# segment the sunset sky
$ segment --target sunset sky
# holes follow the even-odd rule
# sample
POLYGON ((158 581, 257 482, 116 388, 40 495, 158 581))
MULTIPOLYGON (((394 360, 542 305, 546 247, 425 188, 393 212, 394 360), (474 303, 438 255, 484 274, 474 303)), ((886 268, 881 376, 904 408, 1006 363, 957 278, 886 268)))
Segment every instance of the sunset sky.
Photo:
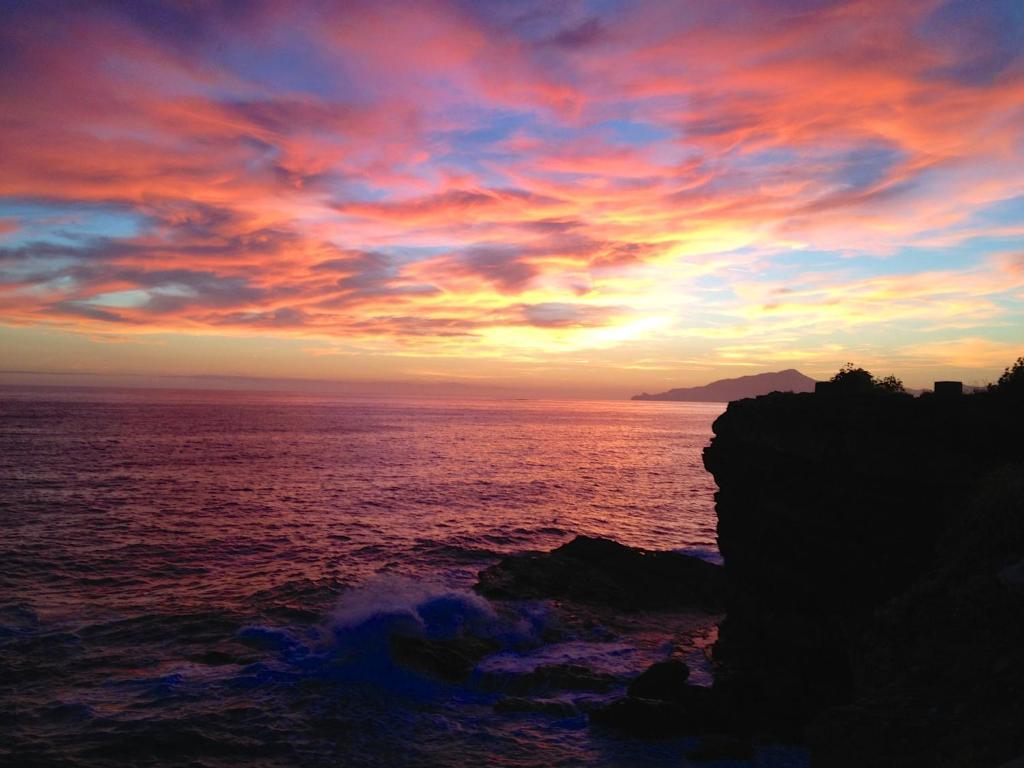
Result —
POLYGON ((369 382, 438 382, 618 396, 791 366, 822 377, 848 360, 919 386, 944 377, 986 382, 1024 351, 1024 5, 1019 0, 823 2, 284 2, 8 2, 0 10, 0 364, 0 382, 52 381, 23 372, 51 372, 68 383, 218 376, 369 382))

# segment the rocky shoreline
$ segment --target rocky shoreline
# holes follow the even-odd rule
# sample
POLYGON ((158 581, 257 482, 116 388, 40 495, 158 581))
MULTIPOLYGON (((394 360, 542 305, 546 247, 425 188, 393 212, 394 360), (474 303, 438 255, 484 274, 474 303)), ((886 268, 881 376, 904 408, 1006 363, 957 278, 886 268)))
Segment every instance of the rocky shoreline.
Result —
MULTIPOLYGON (((730 600, 728 581, 723 567, 689 555, 668 551, 651 551, 628 547, 607 539, 580 536, 550 552, 509 556, 481 572, 475 590, 493 601, 553 600, 576 613, 591 606, 597 623, 605 624, 635 615, 641 624, 660 624, 690 613, 693 625, 719 621, 730 600)), ((754 754, 754 733, 736 719, 714 686, 694 684, 688 664, 677 656, 654 664, 629 683, 622 696, 585 707, 590 726, 624 738, 690 738, 695 742, 687 754, 691 760, 750 759, 754 754)), ((560 690, 606 690, 623 686, 585 669, 543 668, 536 674, 506 682, 504 689, 517 694, 537 694, 536 677, 553 679, 560 690)), ((530 702, 517 696, 500 700, 495 707, 503 711, 544 711, 545 700, 530 702)))
POLYGON ((816 768, 997 768, 1024 755, 1024 414, 1022 400, 989 393, 956 398, 868 394, 838 396, 780 393, 732 403, 718 421, 703 460, 720 487, 716 499, 722 567, 676 553, 633 550, 610 541, 580 537, 552 552, 507 558, 481 573, 477 591, 496 600, 552 598, 602 605, 617 611, 688 610, 725 615, 714 650, 714 682, 710 687, 693 685, 681 660, 658 663, 632 682, 625 696, 588 712, 591 725, 639 738, 688 735, 700 738, 692 759, 749 759, 758 740, 806 743, 816 768))

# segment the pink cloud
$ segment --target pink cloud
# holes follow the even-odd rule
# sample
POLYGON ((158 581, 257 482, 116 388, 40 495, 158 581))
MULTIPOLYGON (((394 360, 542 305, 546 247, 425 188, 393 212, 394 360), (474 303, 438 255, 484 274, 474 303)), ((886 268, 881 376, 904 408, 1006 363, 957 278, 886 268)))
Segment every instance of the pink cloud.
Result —
POLYGON ((384 340, 464 339, 467 355, 495 329, 561 334, 647 319, 691 324, 693 337, 721 315, 740 320, 732 329, 756 341, 755 319, 796 334, 800 323, 857 321, 879 311, 911 335, 948 322, 996 323, 1020 311, 1009 298, 993 296, 1000 280, 1017 286, 1020 220, 985 221, 986 210, 1024 194, 1019 175, 1024 127, 1024 68, 1019 57, 974 59, 982 46, 926 31, 940 3, 829 2, 797 14, 761 1, 731 6, 644 4, 599 18, 564 9, 535 14, 441 2, 402 6, 268 4, 235 20, 209 10, 184 13, 177 31, 112 11, 70 11, 60 26, 27 8, 0 35, 10 54, 0 74, 5 116, 0 122, 0 201, 16 207, 0 224, 5 241, 0 268, 3 323, 51 323, 92 332, 114 323, 140 330, 224 331, 384 340), (976 268, 898 270, 873 267, 909 248, 968 248, 976 268), (33 223, 18 208, 73 206, 92 224, 80 229, 33 223), (785 258, 803 262, 804 278, 787 294, 773 293, 787 279, 771 272, 785 258), (819 276, 814 254, 823 252, 856 259, 861 272, 834 268, 819 276), (675 296, 701 294, 704 316, 680 320, 675 296))

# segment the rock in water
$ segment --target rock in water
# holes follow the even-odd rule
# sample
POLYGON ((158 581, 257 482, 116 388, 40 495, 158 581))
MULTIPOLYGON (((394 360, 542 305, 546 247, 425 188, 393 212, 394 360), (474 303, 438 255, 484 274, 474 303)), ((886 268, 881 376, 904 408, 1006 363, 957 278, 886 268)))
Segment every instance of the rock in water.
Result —
POLYGON ((615 701, 588 714, 591 724, 610 728, 629 736, 661 738, 674 737, 694 732, 694 728, 687 718, 687 710, 680 705, 670 702, 630 697, 626 697, 615 701))
POLYGON ((683 662, 676 659, 655 663, 630 683, 627 691, 630 696, 668 701, 681 701, 690 672, 689 667, 683 662))
POLYGON ((484 596, 501 599, 533 599, 560 598, 630 610, 660 610, 698 607, 709 612, 720 612, 725 602, 726 583, 721 567, 695 557, 672 552, 634 549, 606 539, 579 536, 549 553, 511 556, 482 571, 476 588, 484 596))
POLYGON ((649 698, 632 695, 614 701, 590 712, 591 724, 613 728, 628 736, 643 737, 657 737, 732 732, 740 733, 745 731, 745 726, 729 709, 728 702, 712 688, 684 684, 665 692, 665 698, 649 698))
POLYGON ((492 640, 471 636, 448 639, 433 639, 417 636, 395 635, 390 638, 391 653, 395 661, 401 665, 430 677, 448 682, 459 682, 465 680, 478 662, 483 658, 498 649, 498 644, 492 640))

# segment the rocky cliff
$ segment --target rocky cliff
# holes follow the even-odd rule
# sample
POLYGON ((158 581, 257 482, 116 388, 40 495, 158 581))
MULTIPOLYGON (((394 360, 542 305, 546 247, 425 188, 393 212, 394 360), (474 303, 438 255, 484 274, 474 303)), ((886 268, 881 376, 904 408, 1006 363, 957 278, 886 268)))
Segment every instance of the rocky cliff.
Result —
POLYGON ((973 766, 996 766, 1024 752, 1024 594, 1020 593, 1024 541, 1024 403, 1018 398, 983 395, 948 398, 873 393, 850 396, 779 393, 732 403, 714 425, 715 437, 703 456, 720 489, 716 496, 719 542, 731 588, 731 601, 715 656, 722 666, 715 687, 755 725, 809 739, 815 766, 973 766))

